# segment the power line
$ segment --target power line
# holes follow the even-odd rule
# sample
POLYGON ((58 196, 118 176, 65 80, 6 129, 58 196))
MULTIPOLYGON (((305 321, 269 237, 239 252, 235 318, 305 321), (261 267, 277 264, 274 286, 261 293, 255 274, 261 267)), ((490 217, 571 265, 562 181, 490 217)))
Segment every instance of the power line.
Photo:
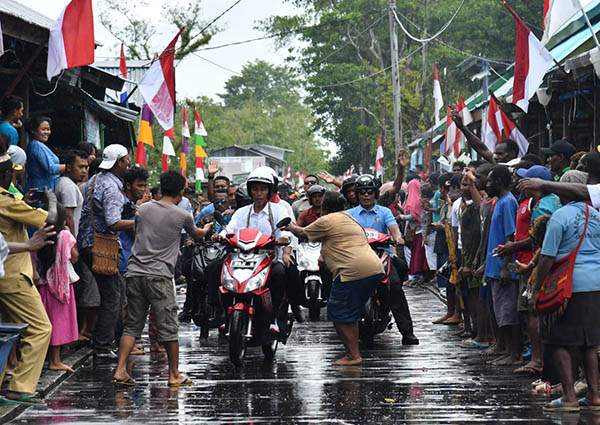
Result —
POLYGON ((223 66, 219 64, 201 56, 194 52, 192 52, 193 55, 211 64, 220 68, 236 75, 237 75, 241 76, 242 74, 238 72, 223 66))
POLYGON ((430 41, 434 40, 447 30, 447 28, 451 25, 462 9, 466 1, 467 0, 463 0, 456 11, 452 17, 434 36, 424 39, 420 39, 412 35, 404 26, 398 17, 395 10, 392 7, 392 11, 395 18, 400 27, 407 36, 413 40, 417 42, 424 43, 430 42, 430 41))

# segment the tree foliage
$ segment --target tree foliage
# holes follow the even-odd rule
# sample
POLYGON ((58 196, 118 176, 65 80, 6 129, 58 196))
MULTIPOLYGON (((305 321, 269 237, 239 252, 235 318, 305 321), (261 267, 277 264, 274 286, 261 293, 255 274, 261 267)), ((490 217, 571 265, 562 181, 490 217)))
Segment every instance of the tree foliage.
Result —
MULTIPOLYGON (((302 15, 286 16, 274 16, 262 22, 260 26, 277 37, 280 46, 288 48, 290 64, 297 64, 297 73, 302 79, 307 95, 305 101, 316 117, 315 124, 317 130, 338 146, 338 156, 332 160, 333 171, 341 173, 352 164, 362 165, 364 171, 373 166, 378 136, 383 135, 386 162, 391 165, 394 151, 393 134, 393 103, 391 75, 390 34, 388 16, 389 0, 284 0, 302 10, 302 15)), ((472 75, 464 75, 457 72, 456 65, 472 55, 514 61, 515 22, 498 0, 466 0, 464 7, 447 31, 436 40, 423 44, 413 41, 399 30, 400 81, 402 104, 402 139, 405 146, 429 128, 433 122, 433 64, 437 63, 441 71, 441 81, 445 102, 455 104, 459 93, 466 97, 478 88, 478 82, 471 82, 472 75)), ((452 17, 462 0, 415 0, 396 3, 399 16, 409 31, 418 38, 425 38, 434 34, 452 17)), ((538 34, 543 6, 540 2, 513 2, 515 10, 538 34)), ((503 72, 501 65, 492 63, 496 71, 503 72)))

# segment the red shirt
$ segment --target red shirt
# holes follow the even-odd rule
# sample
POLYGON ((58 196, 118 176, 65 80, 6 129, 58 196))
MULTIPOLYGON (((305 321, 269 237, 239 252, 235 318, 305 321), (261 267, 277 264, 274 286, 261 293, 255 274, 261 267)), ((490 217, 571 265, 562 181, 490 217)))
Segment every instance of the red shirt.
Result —
MULTIPOLYGON (((520 204, 516 219, 515 242, 527 239, 529 236, 529 230, 531 218, 530 202, 530 198, 525 198, 520 204)), ((522 263, 527 264, 531 261, 534 255, 533 248, 523 250, 515 252, 515 259, 522 263)))
POLYGON ((311 224, 315 221, 321 216, 320 212, 315 211, 312 207, 311 207, 300 214, 296 222, 297 225, 301 227, 305 227, 311 224))

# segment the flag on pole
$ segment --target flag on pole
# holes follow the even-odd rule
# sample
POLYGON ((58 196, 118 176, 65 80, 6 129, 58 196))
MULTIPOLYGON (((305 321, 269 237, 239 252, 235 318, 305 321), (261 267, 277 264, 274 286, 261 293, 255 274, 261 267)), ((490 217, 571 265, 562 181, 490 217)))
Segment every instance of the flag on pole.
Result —
MULTIPOLYGON (((534 95, 541 84, 548 69, 554 65, 554 60, 550 53, 543 47, 541 43, 509 5, 503 0, 504 7, 514 16, 517 26, 517 35, 515 61, 515 67, 512 102, 527 113, 528 111, 529 99, 534 95)), ((565 4, 570 1, 564 1, 565 4)))
POLYGON ((378 148, 377 147, 375 166, 375 176, 381 179, 383 176, 383 158, 384 156, 382 144, 382 137, 383 136, 379 135, 378 148))
POLYGON ((0 55, 1 57, 4 53, 3 36, 1 25, 0 26, 0 55))
MULTIPOLYGON (((459 94, 458 102, 456 106, 456 110, 461 118, 465 126, 471 124, 473 120, 472 116, 461 95, 459 94)), ((464 134, 456 127, 456 139, 454 143, 454 149, 455 157, 457 158, 460 151, 465 147, 466 143, 466 138, 464 134)))
POLYGON ((497 143, 501 141, 503 137, 515 141, 519 147, 519 153, 518 157, 521 157, 527 153, 529 145, 529 141, 518 128, 498 106, 495 98, 491 95, 488 110, 487 124, 484 142, 490 151, 495 152, 497 143))
POLYGON ((138 142, 136 151, 136 155, 135 164, 140 165, 147 167, 145 151, 144 144, 143 142, 138 142))
POLYGON ((181 29, 169 44, 157 60, 155 60, 139 82, 138 87, 144 99, 167 135, 174 138, 175 134, 173 129, 174 125, 175 105, 175 76, 174 61, 175 45, 183 29, 181 29))
MULTIPOLYGON (((442 145, 441 154, 445 155, 449 152, 451 148, 455 149, 455 143, 457 140, 457 127, 451 116, 452 109, 449 105, 447 108, 446 127, 446 131, 444 141, 442 145)), ((455 158, 459 155, 455 154, 455 158)))
POLYGON ((170 156, 175 156, 176 154, 172 143, 170 138, 167 136, 166 131, 163 140, 162 165, 162 171, 168 171, 168 161, 167 157, 170 156))
POLYGON ((291 175, 291 168, 288 162, 287 170, 286 174, 283 179, 283 182, 287 182, 290 179, 291 175))
POLYGON ((142 108, 142 116, 141 114, 139 133, 138 142, 144 143, 154 147, 152 130, 152 126, 154 122, 154 117, 148 105, 144 104, 142 108))
POLYGON ((202 194, 202 188, 201 184, 204 179, 204 170, 205 170, 203 158, 208 157, 203 147, 205 147, 206 143, 203 137, 208 135, 208 134, 200 118, 199 114, 197 110, 195 110, 195 126, 194 130, 195 134, 195 147, 196 169, 196 191, 202 194))
MULTIPOLYGON (((127 69, 123 43, 121 44, 120 61, 120 76, 125 79, 127 78, 127 69)), ((126 88, 124 84, 124 89, 122 93, 120 95, 120 104, 125 104, 125 105, 128 109, 129 107, 128 101, 126 102, 128 95, 127 89, 126 88)))
POLYGON ((544 11, 544 23, 543 21, 544 33, 541 42, 541 46, 545 46, 556 33, 569 21, 584 8, 591 4, 594 0, 545 0, 544 11))
POLYGON ((92 0, 71 0, 63 10, 61 14, 50 30, 50 34, 48 44, 47 77, 49 81, 65 69, 88 65, 94 63, 94 51, 95 45, 92 0))
POLYGON ((435 108, 434 106, 435 114, 435 119, 436 125, 440 121, 439 117, 439 113, 443 106, 443 99, 442 94, 441 87, 438 75, 437 64, 434 64, 434 78, 433 93, 435 108))

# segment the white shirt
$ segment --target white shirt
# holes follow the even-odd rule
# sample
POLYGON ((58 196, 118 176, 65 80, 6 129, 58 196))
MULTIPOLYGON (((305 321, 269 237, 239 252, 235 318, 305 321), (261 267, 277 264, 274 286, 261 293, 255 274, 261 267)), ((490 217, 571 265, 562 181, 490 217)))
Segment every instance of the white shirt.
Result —
POLYGON ((592 206, 597 209, 600 208, 600 184, 595 184, 597 185, 587 185, 587 187, 591 202, 592 202, 592 206))
MULTIPOLYGON (((458 250, 462 249, 462 240, 461 236, 462 232, 461 225, 461 219, 462 213, 461 206, 462 198, 459 198, 453 203, 452 208, 450 223, 451 227, 458 227, 458 250)), ((472 204, 473 200, 467 200, 466 203, 468 205, 472 204)))
MULTIPOLYGON (((245 206, 235 211, 228 225, 226 226, 225 233, 233 233, 245 228, 252 228, 257 230, 264 234, 271 235, 275 225, 284 218, 288 217, 292 218, 283 206, 270 202, 259 212, 255 213, 253 204, 245 206), (273 223, 270 222, 268 205, 270 205, 273 218, 273 223), (250 214, 249 226, 248 223, 248 215, 250 214)), ((275 229, 275 238, 285 237, 291 240, 292 232, 275 229)), ((283 248, 278 248, 278 257, 281 261, 283 253, 283 248)))

